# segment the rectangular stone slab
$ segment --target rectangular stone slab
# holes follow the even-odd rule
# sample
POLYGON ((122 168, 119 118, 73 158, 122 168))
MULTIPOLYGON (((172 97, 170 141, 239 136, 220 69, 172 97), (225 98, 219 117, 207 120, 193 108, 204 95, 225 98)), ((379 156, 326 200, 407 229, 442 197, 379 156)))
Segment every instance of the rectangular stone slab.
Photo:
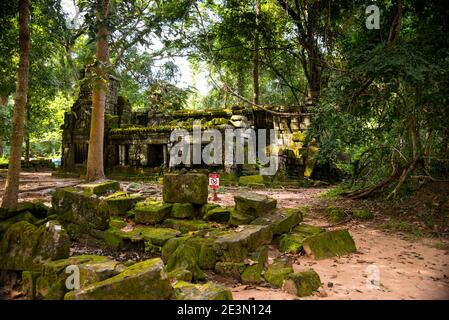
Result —
POLYGON ((71 222, 80 225, 83 229, 87 230, 91 228, 101 230, 106 230, 109 226, 109 222, 110 218, 109 209, 107 202, 93 195, 89 195, 84 193, 83 189, 77 188, 65 188, 61 189, 57 189, 52 195, 52 207, 57 213, 60 220, 67 222, 71 222))
POLYGON ((183 174, 167 174, 164 176, 163 193, 163 201, 169 203, 182 203, 203 204, 207 204, 208 192, 208 178, 205 174, 189 173, 183 174))
POLYGON ((235 203, 235 211, 243 214, 252 216, 255 218, 265 215, 269 213, 276 208, 277 204, 276 200, 260 194, 249 192, 243 192, 234 197, 235 203))
POLYGON ((121 273, 111 278, 98 282, 92 284, 82 289, 70 292, 65 295, 65 300, 163 300, 169 298, 172 294, 173 290, 164 269, 164 265, 160 257, 134 264, 121 273))
POLYGON ((355 243, 348 231, 349 230, 335 230, 333 231, 325 232, 309 237, 304 241, 303 246, 304 250, 308 255, 312 256, 317 260, 340 256, 356 252, 356 248, 355 243))
POLYGON ((262 245, 271 243, 272 238, 272 233, 269 226, 255 225, 245 225, 235 229, 226 231, 218 235, 214 243, 214 250, 216 251, 217 255, 221 261, 232 261, 239 262, 244 260, 248 255, 250 253, 256 250, 262 245))

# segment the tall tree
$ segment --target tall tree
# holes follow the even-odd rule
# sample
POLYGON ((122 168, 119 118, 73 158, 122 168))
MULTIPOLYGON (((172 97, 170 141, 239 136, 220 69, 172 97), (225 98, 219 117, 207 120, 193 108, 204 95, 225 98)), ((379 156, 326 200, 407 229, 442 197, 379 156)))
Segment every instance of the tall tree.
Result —
POLYGON ((104 178, 103 154, 104 126, 104 118, 106 99, 109 64, 110 64, 108 40, 109 32, 107 24, 110 8, 110 4, 109 0, 98 0, 97 7, 96 56, 96 61, 95 66, 96 78, 93 86, 92 97, 92 109, 87 167, 86 180, 93 181, 104 178))
POLYGON ((2 203, 2 207, 8 208, 17 204, 19 187, 19 178, 21 167, 22 146, 24 133, 24 119, 27 100, 29 69, 30 41, 30 15, 29 0, 19 0, 19 44, 20 50, 19 67, 17 81, 13 119, 13 126, 11 138, 11 150, 9 158, 9 163, 4 195, 2 203))
POLYGON ((260 4, 260 0, 256 0, 255 7, 255 19, 256 19, 255 23, 254 40, 254 45, 253 68, 253 103, 257 105, 259 102, 259 48, 260 44, 259 31, 259 26, 260 4))

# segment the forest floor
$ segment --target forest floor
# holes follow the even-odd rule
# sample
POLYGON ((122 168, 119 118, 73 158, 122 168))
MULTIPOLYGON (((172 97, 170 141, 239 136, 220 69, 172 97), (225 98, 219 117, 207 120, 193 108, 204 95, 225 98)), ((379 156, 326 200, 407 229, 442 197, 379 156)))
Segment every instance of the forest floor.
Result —
MULTIPOLYGON (((323 286, 316 294, 305 299, 449 299, 449 240, 447 223, 439 223, 439 219, 430 216, 430 212, 443 214, 446 222, 449 205, 447 186, 435 186, 432 193, 427 189, 418 197, 410 198, 403 202, 392 204, 373 201, 355 201, 332 199, 321 196, 330 188, 266 189, 253 190, 258 193, 265 194, 278 200, 278 207, 294 207, 308 205, 311 211, 304 219, 305 223, 332 228, 347 228, 352 235, 358 249, 357 253, 339 258, 317 261, 301 255, 293 255, 295 272, 312 267, 320 276, 323 286), (324 209, 330 204, 340 207, 348 211, 361 208, 369 208, 375 215, 374 220, 364 221, 349 219, 343 223, 332 227, 323 215, 324 209), (380 285, 376 286, 369 282, 374 271, 379 273, 380 285), (417 219, 404 217, 420 217, 421 214, 424 218, 417 219)), ((54 178, 47 172, 40 173, 21 173, 20 202, 40 198, 50 205, 51 193, 55 188, 74 185, 80 180, 54 178)), ((223 283, 232 289, 234 299, 297 299, 297 297, 267 286, 244 285, 234 280, 211 274, 212 280, 223 283)), ((219 193, 218 205, 227 206, 234 205, 233 196, 240 192, 242 188, 232 187, 221 187, 219 193)), ((143 195, 161 198, 162 186, 157 184, 141 183, 141 191, 143 195)), ((98 249, 80 248, 77 243, 72 250, 73 254, 86 253, 101 254, 98 249)), ((270 246, 269 260, 281 254, 274 246, 270 246)), ((5 172, 0 170, 0 190, 4 188, 5 172)), ((121 184, 124 189, 131 183, 122 181, 121 184)), ((113 255, 109 251, 102 254, 113 255)))

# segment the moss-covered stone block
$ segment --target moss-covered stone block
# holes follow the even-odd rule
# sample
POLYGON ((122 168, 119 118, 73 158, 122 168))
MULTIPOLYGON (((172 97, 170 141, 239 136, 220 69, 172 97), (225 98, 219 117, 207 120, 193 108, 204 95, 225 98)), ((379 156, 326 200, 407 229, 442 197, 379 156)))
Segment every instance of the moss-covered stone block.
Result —
POLYGON ((178 230, 182 233, 186 233, 194 231, 207 230, 213 230, 220 226, 215 223, 207 222, 203 220, 192 220, 172 219, 166 219, 160 224, 163 226, 168 228, 172 228, 178 230))
POLYGON ((84 288, 70 292, 65 295, 65 300, 162 300, 167 299, 171 296, 173 291, 166 273, 164 269, 164 264, 160 258, 156 258, 137 263, 127 268, 121 273, 115 276, 99 282, 94 283, 84 288))
POLYGON ((285 280, 289 275, 293 273, 292 263, 289 258, 284 257, 282 258, 278 258, 270 265, 269 265, 267 269, 264 273, 264 279, 274 287, 281 288, 285 280))
POLYGON ((202 245, 204 244, 204 239, 192 237, 188 239, 184 242, 179 244, 175 251, 169 256, 167 263, 167 271, 173 271, 178 269, 182 269, 187 270, 191 272, 194 280, 203 280, 206 278, 206 274, 202 271, 199 265, 199 257, 202 245))
POLYGON ((109 208, 109 212, 111 216, 119 216, 124 215, 136 205, 136 203, 145 199, 144 197, 137 195, 127 195, 119 192, 110 196, 105 199, 109 208))
POLYGON ((80 186, 83 190, 85 195, 88 196, 96 195, 97 196, 102 196, 119 191, 120 190, 120 186, 119 182, 115 181, 102 181, 104 182, 99 182, 91 183, 80 185, 80 186))
POLYGON ((213 203, 207 203, 209 204, 202 205, 199 211, 200 217, 203 217, 204 220, 204 217, 207 213, 209 211, 216 208, 220 208, 220 205, 213 203))
POLYGON ((302 212, 298 209, 283 208, 281 209, 277 209, 266 215, 258 218, 252 221, 250 224, 269 225, 274 235, 280 235, 289 232, 297 225, 302 221, 302 212))
POLYGON ((284 253, 292 253, 290 254, 299 253, 302 249, 302 245, 305 238, 304 236, 296 234, 284 234, 280 236, 279 241, 279 250, 284 253))
POLYGON ((190 238, 191 237, 184 236, 186 237, 178 237, 169 239, 162 247, 161 253, 161 257, 166 264, 167 262, 170 257, 176 250, 179 246, 190 238))
POLYGON ((36 199, 30 202, 28 201, 24 201, 17 203, 13 208, 0 208, 0 221, 8 219, 16 216, 22 213, 28 212, 38 219, 42 219, 46 218, 48 213, 49 209, 40 199, 36 199))
POLYGON ((353 217, 360 220, 370 220, 374 218, 374 214, 370 211, 368 210, 354 210, 352 213, 353 217))
POLYGON ((11 226, 6 233, 0 243, 0 269, 5 270, 17 270, 40 271, 42 264, 48 261, 69 257, 70 242, 68 234, 60 224, 55 221, 50 221, 43 225, 37 227, 27 222, 23 221, 11 226))
POLYGON ((162 246, 170 239, 176 237, 181 234, 178 230, 167 228, 150 227, 142 226, 137 226, 130 230, 125 231, 114 227, 110 228, 104 232, 104 241, 110 246, 117 249, 125 250, 130 248, 135 249, 145 250, 145 242, 149 242, 153 245, 158 246, 162 246))
POLYGON ((216 253, 214 249, 214 239, 207 239, 207 237, 203 243, 202 243, 199 255, 198 264, 201 269, 206 270, 212 270, 216 267, 215 266, 217 260, 217 256, 216 253))
POLYGON ((122 219, 123 218, 115 217, 111 217, 110 222, 110 227, 115 228, 121 229, 126 227, 128 224, 128 222, 127 221, 122 219))
POLYGON ((319 227, 303 223, 301 223, 293 229, 293 232, 297 234, 300 234, 306 237, 306 236, 310 236, 315 235, 326 231, 324 230, 326 229, 319 227))
POLYGON ((192 204, 190 203, 174 203, 172 206, 171 213, 171 217, 181 219, 185 219, 194 218, 195 214, 194 213, 194 208, 192 204))
POLYGON ((134 212, 135 221, 138 223, 149 224, 156 224, 164 220, 170 213, 172 209, 172 204, 165 204, 159 201, 148 199, 146 201, 137 203, 132 211, 134 212))
POLYGON ((207 204, 208 192, 208 179, 207 175, 198 173, 188 173, 182 174, 165 174, 164 178, 163 193, 163 201, 169 203, 182 203, 203 204, 207 204))
POLYGON ((232 300, 232 295, 231 291, 222 285, 210 282, 205 284, 194 284, 182 281, 178 281, 174 286, 174 294, 175 300, 232 300))
POLYGON ((325 231, 324 229, 317 227, 305 224, 301 224, 292 229, 292 233, 286 234, 282 234, 279 239, 279 251, 286 253, 292 253, 292 254, 300 252, 302 250, 304 241, 309 237, 320 233, 325 231))
POLYGON ((255 219, 255 217, 251 215, 245 214, 239 212, 234 209, 233 208, 230 212, 230 217, 229 222, 228 222, 230 226, 234 226, 247 225, 252 223, 255 219))
POLYGON ((77 266, 79 272, 80 288, 83 288, 93 283, 107 279, 118 274, 123 271, 126 267, 119 262, 104 256, 90 255, 75 256, 65 259, 58 260, 46 263, 42 269, 42 275, 38 278, 36 294, 40 299, 53 300, 59 300, 63 299, 65 294, 69 291, 66 284, 73 271, 68 269, 69 266, 77 266))
POLYGON ((101 230, 106 230, 109 226, 109 222, 110 218, 109 209, 107 202, 94 195, 86 195, 82 188, 64 188, 62 189, 57 189, 52 195, 52 208, 57 212, 58 217, 61 221, 74 223, 80 225, 86 232, 91 228, 101 230))
POLYGON ((247 266, 241 276, 242 283, 250 283, 259 284, 262 280, 261 275, 267 262, 268 254, 268 246, 264 246, 260 248, 255 252, 251 256, 251 261, 254 263, 248 266, 247 266))
POLYGON ((316 291, 322 286, 321 281, 319 275, 312 269, 306 271, 297 273, 293 273, 287 276, 287 277, 283 283, 282 289, 287 292, 291 294, 297 295, 299 297, 304 297, 312 295, 316 291))
POLYGON ((229 221, 231 214, 232 208, 221 207, 217 207, 207 211, 207 213, 203 215, 203 219, 207 221, 213 221, 221 223, 226 223, 229 221))
POLYGON ((329 206, 328 208, 327 206, 325 213, 327 218, 330 222, 337 223, 342 221, 345 219, 346 215, 344 211, 342 209, 331 206, 329 206))
POLYGON ((335 230, 317 234, 308 238, 304 240, 303 245, 304 250, 308 255, 312 256, 317 260, 329 258, 349 254, 357 251, 354 241, 351 236, 347 230, 335 230))
POLYGON ((244 192, 234 197, 235 205, 235 211, 247 215, 252 216, 255 218, 262 216, 268 213, 276 208, 277 202, 276 200, 260 194, 248 192, 244 192))
POLYGON ((193 278, 192 272, 188 271, 190 270, 180 269, 176 269, 168 273, 168 277, 171 282, 176 281, 176 282, 181 281, 191 282, 193 278))
POLYGON ((241 281, 241 275, 245 270, 247 266, 244 262, 226 262, 228 261, 222 262, 220 261, 216 263, 214 271, 218 274, 222 274, 233 278, 239 281, 241 281))
POLYGON ((214 248, 217 254, 217 258, 222 261, 228 261, 239 262, 244 260, 250 252, 257 250, 262 245, 271 243, 272 237, 272 233, 269 226, 253 225, 245 225, 235 229, 224 231, 218 234, 214 244, 214 248))
POLYGON ((20 221, 25 221, 31 224, 36 224, 39 220, 34 215, 29 212, 26 211, 11 217, 1 222, 0 223, 0 240, 6 232, 11 226, 20 221))
POLYGON ((40 272, 24 271, 22 273, 22 280, 21 278, 22 286, 22 291, 27 299, 30 300, 34 300, 36 297, 36 282, 37 278, 42 274, 40 272))

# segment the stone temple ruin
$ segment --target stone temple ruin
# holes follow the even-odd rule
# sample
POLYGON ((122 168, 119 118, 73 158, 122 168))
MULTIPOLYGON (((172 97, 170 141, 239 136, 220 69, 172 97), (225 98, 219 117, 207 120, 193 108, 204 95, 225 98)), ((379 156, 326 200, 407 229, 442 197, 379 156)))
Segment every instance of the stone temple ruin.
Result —
POLYGON ((277 208, 277 200, 255 193, 243 192, 235 196, 235 207, 222 207, 208 202, 208 176, 200 173, 165 174, 162 199, 142 197, 140 193, 121 191, 119 183, 114 181, 80 185, 56 190, 52 196, 52 209, 37 203, 23 203, 14 210, 1 210, 0 270, 21 273, 23 291, 29 299, 187 299, 232 300, 232 293, 227 287, 213 280, 216 274, 235 279, 241 283, 258 284, 264 283, 300 297, 308 296, 322 286, 319 275, 312 269, 294 272, 289 254, 302 252, 316 259, 324 259, 356 252, 354 241, 346 229, 330 231, 302 223, 306 208, 287 209, 277 208), (145 255, 144 259, 121 261, 102 255, 70 255, 70 246, 75 243, 94 246, 108 252, 140 252, 145 255), (268 258, 268 246, 277 248, 284 255, 270 262, 268 258), (69 275, 78 269, 79 281, 69 275))
MULTIPOLYGON (((193 110, 181 110, 167 114, 148 111, 140 111, 132 112, 130 104, 126 98, 118 95, 119 81, 111 75, 109 83, 105 113, 104 163, 106 172, 125 170, 144 169, 148 172, 160 170, 169 167, 170 135, 174 128, 184 128, 191 131, 193 121, 201 121, 202 128, 213 128, 221 130, 231 128, 278 129, 277 138, 281 146, 278 150, 279 158, 279 172, 287 174, 296 178, 311 175, 314 164, 314 157, 317 147, 304 145, 305 129, 302 123, 306 120, 297 113, 297 107, 278 106, 261 109, 237 107, 230 109, 219 109, 203 111, 193 110)), ((62 152, 62 169, 67 172, 81 170, 85 167, 87 158, 90 123, 91 101, 91 90, 85 85, 81 85, 79 96, 69 112, 65 114, 63 129, 62 152)), ((227 172, 253 174, 257 174, 257 168, 253 165, 229 165, 225 169, 223 165, 214 167, 214 171, 223 169, 227 172)))

